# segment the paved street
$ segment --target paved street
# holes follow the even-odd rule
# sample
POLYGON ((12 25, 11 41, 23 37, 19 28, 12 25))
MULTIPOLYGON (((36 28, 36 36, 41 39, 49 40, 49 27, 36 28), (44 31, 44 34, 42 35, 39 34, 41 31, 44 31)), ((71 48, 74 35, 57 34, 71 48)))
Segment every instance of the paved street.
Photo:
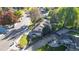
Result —
POLYGON ((7 51, 7 50, 12 42, 10 39, 10 41, 4 40, 0 40, 0 51, 7 51))
MULTIPOLYGON (((22 18, 22 21, 20 23, 16 23, 15 26, 15 28, 11 29, 10 30, 10 31, 15 30, 16 28, 16 30, 20 28, 24 25, 27 25, 27 27, 30 23, 30 18, 29 17, 27 18, 25 14, 22 18)), ((0 51, 7 51, 9 49, 10 45, 13 41, 12 39, 8 41, 7 39, 3 40, 0 40, 0 51)), ((12 36, 16 34, 15 33, 17 32, 13 31, 12 34, 8 33, 9 34, 12 36)), ((16 37, 16 39, 17 39, 17 38, 16 37)))

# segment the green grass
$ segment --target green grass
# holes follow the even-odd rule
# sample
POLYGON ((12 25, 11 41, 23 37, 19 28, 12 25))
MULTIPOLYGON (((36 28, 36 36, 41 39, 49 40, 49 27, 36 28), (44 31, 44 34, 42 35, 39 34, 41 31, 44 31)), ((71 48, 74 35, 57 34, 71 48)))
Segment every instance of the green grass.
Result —
POLYGON ((37 49, 37 51, 63 51, 67 48, 63 45, 62 45, 59 47, 54 48, 56 47, 52 47, 47 44, 46 45, 42 47, 37 49))

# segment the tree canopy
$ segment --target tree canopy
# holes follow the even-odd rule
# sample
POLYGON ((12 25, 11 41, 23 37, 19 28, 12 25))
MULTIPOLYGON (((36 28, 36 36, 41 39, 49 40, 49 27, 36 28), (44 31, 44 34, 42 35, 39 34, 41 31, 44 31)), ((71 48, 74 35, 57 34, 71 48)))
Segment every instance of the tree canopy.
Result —
POLYGON ((77 29, 79 29, 79 8, 77 7, 60 7, 62 8, 50 9, 49 11, 49 15, 48 15, 50 18, 51 23, 52 22, 53 25, 55 21, 56 27, 56 28, 60 27, 59 28, 65 27, 70 29, 70 28, 74 29, 72 28, 77 29))

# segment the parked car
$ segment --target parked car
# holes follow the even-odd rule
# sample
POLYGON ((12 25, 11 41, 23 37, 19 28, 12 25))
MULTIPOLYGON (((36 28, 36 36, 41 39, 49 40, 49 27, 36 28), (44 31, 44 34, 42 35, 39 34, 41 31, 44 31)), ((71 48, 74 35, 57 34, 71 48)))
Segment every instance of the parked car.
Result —
POLYGON ((7 31, 7 29, 2 27, 0 27, 0 34, 5 34, 7 31))

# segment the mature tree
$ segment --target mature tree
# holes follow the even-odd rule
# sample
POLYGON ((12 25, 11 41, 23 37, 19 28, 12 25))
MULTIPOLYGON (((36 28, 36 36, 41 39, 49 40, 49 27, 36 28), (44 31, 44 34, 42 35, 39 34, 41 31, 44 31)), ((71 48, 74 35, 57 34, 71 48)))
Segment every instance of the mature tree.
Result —
POLYGON ((30 14, 31 20, 33 23, 37 22, 41 17, 41 13, 39 9, 40 8, 34 7, 33 6, 30 10, 30 14))
POLYGON ((52 10, 49 12, 50 20, 52 23, 52 24, 56 24, 51 26, 54 26, 52 28, 56 27, 56 29, 59 28, 65 27, 70 29, 71 28, 75 29, 79 29, 79 8, 75 7, 63 7, 59 8, 52 10))
POLYGON ((51 33, 51 30, 49 26, 48 25, 44 27, 42 31, 42 35, 44 36, 51 33))

